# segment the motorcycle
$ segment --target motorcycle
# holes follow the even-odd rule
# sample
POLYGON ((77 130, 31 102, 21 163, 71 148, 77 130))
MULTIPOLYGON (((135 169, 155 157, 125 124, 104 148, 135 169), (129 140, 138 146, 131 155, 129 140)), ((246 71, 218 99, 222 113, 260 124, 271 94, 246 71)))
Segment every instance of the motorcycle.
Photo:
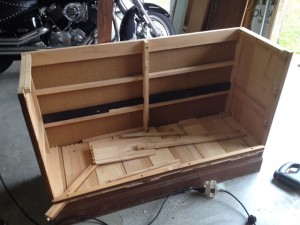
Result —
MULTIPOLYGON (((85 45, 98 44, 97 21, 97 0, 12 0, 0 0, 0 74, 4 71, 11 65, 14 60, 19 60, 22 52, 63 47, 85 45)), ((170 20, 170 16, 167 11, 157 5, 149 3, 144 3, 140 0, 131 0, 133 6, 128 9, 123 0, 113 0, 113 19, 112 23, 114 36, 111 41, 119 41, 150 38, 162 36, 175 35, 175 30, 170 20)))

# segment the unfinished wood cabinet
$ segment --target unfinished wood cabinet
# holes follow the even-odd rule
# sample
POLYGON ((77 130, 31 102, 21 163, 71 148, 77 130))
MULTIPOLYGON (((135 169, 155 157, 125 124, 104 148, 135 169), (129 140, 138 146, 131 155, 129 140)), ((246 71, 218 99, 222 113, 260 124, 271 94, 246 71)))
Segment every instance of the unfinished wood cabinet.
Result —
POLYGON ((101 215, 159 198, 188 188, 202 186, 206 180, 214 179, 218 182, 259 171, 262 161, 263 151, 288 68, 292 54, 243 28, 228 29, 144 40, 27 53, 22 55, 20 83, 18 92, 24 115, 43 177, 45 178, 53 204, 46 215, 49 220, 62 221, 67 218, 101 215))

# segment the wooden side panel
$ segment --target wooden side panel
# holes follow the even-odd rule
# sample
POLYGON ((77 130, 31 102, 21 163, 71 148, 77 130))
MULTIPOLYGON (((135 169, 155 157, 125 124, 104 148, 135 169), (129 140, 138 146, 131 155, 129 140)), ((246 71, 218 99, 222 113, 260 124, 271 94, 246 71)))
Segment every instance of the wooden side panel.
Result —
POLYGON ((261 40, 263 38, 256 38, 252 37, 247 33, 242 33, 237 53, 237 62, 234 67, 232 81, 232 92, 229 106, 229 110, 237 121, 251 133, 260 144, 265 144, 270 127, 273 118, 283 85, 292 54, 284 50, 280 51, 269 43, 266 43, 261 40))

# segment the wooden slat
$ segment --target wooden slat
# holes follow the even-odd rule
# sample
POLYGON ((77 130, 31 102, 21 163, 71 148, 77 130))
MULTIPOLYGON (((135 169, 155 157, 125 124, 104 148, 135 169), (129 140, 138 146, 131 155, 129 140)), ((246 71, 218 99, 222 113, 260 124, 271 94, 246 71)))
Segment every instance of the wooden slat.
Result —
POLYGON ((49 154, 48 152, 46 158, 47 160, 46 165, 47 165, 46 169, 53 197, 56 197, 61 194, 66 190, 65 184, 64 169, 63 164, 61 164, 60 153, 61 150, 60 147, 53 147, 55 148, 51 148, 49 154))
POLYGON ((89 60, 122 56, 132 55, 135 54, 142 53, 143 45, 143 41, 126 41, 128 42, 109 43, 98 45, 87 46, 71 47, 73 48, 56 49, 44 51, 33 52, 31 53, 32 59, 32 66, 34 67, 46 65, 50 65, 64 63, 80 61, 85 60, 89 60))
POLYGON ((151 79, 164 77, 169 76, 179 75, 182 74, 189 73, 206 70, 224 67, 235 65, 233 60, 229 60, 227 61, 220 62, 205 64, 201 65, 193 66, 168 70, 155 72, 151 72, 149 75, 150 80, 151 79))
POLYGON ((217 43, 237 40, 239 37, 238 28, 232 28, 228 29, 224 29, 216 31, 209 31, 198 33, 182 34, 184 35, 176 36, 172 37, 172 39, 160 38, 151 39, 150 42, 151 47, 150 51, 152 52, 157 51, 180 48, 189 47, 195 46, 200 44, 203 45, 217 43))
POLYGON ((139 81, 143 80, 142 75, 137 75, 133 76, 106 80, 84 83, 76 84, 56 87, 46 88, 36 90, 37 97, 38 96, 47 95, 51 94, 62 93, 73 91, 85 90, 87 89, 103 87, 127 83, 139 81))
POLYGON ((206 136, 192 137, 186 136, 188 137, 181 137, 174 140, 169 140, 165 139, 161 141, 152 143, 138 144, 137 145, 137 150, 155 149, 169 147, 179 146, 192 144, 196 144, 206 142, 219 141, 224 140, 241 137, 245 136, 246 135, 242 132, 238 131, 232 131, 232 132, 217 134, 208 135, 206 136))
MULTIPOLYGON (((134 82, 144 80, 142 75, 136 75, 132 76, 125 77, 112 79, 77 84, 65 85, 54 87, 38 89, 36 91, 36 95, 39 96, 75 91, 97 88, 115 85, 134 82)), ((149 79, 161 78, 162 77, 171 76, 189 73, 206 70, 224 67, 231 66, 235 65, 233 60, 228 60, 230 61, 226 61, 213 63, 187 67, 183 68, 168 70, 156 72, 149 73, 149 69, 148 68, 149 79)))
POLYGON ((31 55, 29 54, 25 54, 25 53, 21 55, 20 75, 18 90, 18 93, 23 93, 23 92, 28 93, 32 92, 31 91, 32 75, 31 77, 31 66, 32 62, 31 55))
POLYGON ((112 163, 125 161, 129 160, 142 158, 147 157, 153 155, 154 155, 157 153, 153 150, 147 150, 143 151, 129 151, 122 153, 118 153, 116 157, 116 155, 108 156, 107 155, 103 156, 99 154, 94 156, 94 163, 97 165, 112 163))
POLYGON ((62 211, 67 204, 67 202, 61 202, 63 203, 58 203, 51 206, 51 207, 45 214, 45 215, 47 219, 47 221, 51 221, 52 220, 62 211))
POLYGON ((161 136, 159 137, 166 136, 183 135, 184 135, 184 132, 182 131, 171 131, 169 132, 143 132, 133 133, 129 133, 121 134, 122 139, 123 138, 127 138, 142 137, 154 137, 161 136))
POLYGON ((85 143, 91 142, 107 138, 112 138, 116 136, 120 136, 121 134, 121 136, 125 134, 129 135, 132 132, 138 132, 143 130, 143 128, 141 127, 139 128, 134 128, 126 130, 118 131, 119 132, 110 133, 106 134, 93 137, 83 139, 82 142, 85 143))
POLYGON ((143 121, 144 131, 148 131, 149 121, 149 44, 147 40, 144 40, 143 62, 143 97, 144 101, 143 114, 143 121))
POLYGON ((218 96, 226 95, 230 92, 228 91, 221 91, 219 92, 210 94, 206 94, 198 96, 190 97, 174 100, 163 102, 150 104, 150 109, 155 108, 171 105, 176 104, 192 101, 203 99, 210 98, 218 96))
POLYGON ((49 123, 45 124, 45 128, 49 128, 54 127, 77 123, 86 121, 98 119, 102 118, 109 117, 122 114, 134 112, 143 110, 143 106, 142 105, 138 105, 136 106, 125 107, 123 108, 110 110, 109 112, 95 115, 78 118, 61 121, 49 123))

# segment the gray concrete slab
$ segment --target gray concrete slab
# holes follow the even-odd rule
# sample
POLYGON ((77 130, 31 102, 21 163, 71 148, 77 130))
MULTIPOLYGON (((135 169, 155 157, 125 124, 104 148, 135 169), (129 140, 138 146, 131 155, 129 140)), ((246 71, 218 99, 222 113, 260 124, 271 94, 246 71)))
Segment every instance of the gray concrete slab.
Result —
MULTIPOLYGON (((300 162, 299 132, 300 122, 299 90, 300 78, 300 57, 296 56, 293 61, 290 72, 285 84, 279 106, 273 124, 265 151, 263 164, 261 172, 220 183, 220 186, 232 192, 244 203, 250 213, 257 217, 257 225, 280 225, 284 224, 295 225, 300 224, 300 193, 272 181, 273 172, 284 163, 290 161, 300 162)), ((17 97, 17 90, 19 75, 19 62, 15 62, 6 72, 0 75, 0 171, 8 187, 25 210, 41 224, 48 224, 44 218, 44 214, 50 206, 50 200, 47 195, 45 186, 42 180, 38 166, 23 117, 17 97)), ((153 225, 164 224, 188 224, 215 225, 220 224, 224 225, 245 224, 246 214, 238 203, 226 193, 218 193, 215 198, 209 199, 194 192, 189 192, 170 197, 153 225)), ((104 221, 110 225, 139 225, 148 224, 155 215, 164 199, 158 200, 100 217, 104 221)), ((0 218, 8 221, 8 225, 28 225, 33 224, 25 218, 12 201, 0 184, 0 218)), ((91 221, 86 221, 78 224, 96 224, 91 221)))

